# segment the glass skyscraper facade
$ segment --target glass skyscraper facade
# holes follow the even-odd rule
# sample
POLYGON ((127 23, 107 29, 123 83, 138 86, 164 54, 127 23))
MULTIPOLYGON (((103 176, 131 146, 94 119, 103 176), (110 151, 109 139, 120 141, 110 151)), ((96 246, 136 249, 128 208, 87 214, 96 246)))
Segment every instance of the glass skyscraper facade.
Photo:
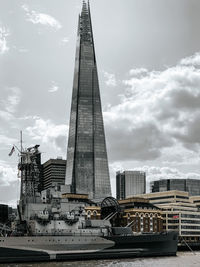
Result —
POLYGON ((67 157, 66 178, 65 182, 67 185, 71 185, 71 192, 76 193, 89 194, 89 197, 93 199, 100 199, 111 195, 111 190, 108 165, 106 145, 100 95, 96 61, 93 37, 89 3, 86 4, 84 0, 82 10, 79 19, 78 31, 76 52, 72 99, 68 143, 67 157))
POLYGON ((160 179, 162 180, 158 180, 151 182, 151 191, 152 193, 157 192, 161 192, 173 190, 176 190, 188 192, 190 196, 196 196, 200 195, 200 180, 198 179, 160 179))
POLYGON ((146 173, 141 171, 125 171, 123 172, 117 172, 116 175, 116 196, 118 200, 127 198, 138 194, 142 194, 146 193, 146 173))

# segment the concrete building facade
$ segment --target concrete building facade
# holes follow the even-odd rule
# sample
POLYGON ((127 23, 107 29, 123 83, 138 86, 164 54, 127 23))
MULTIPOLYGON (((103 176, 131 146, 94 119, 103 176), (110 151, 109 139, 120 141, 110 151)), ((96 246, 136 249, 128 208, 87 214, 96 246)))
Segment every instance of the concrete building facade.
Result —
POLYGON ((170 230, 174 230, 179 232, 179 245, 185 245, 185 241, 186 242, 191 245, 200 245, 200 212, 198 207, 195 202, 199 199, 197 199, 189 196, 188 192, 186 192, 175 190, 170 191, 160 192, 155 193, 151 193, 142 195, 138 195, 138 197, 143 197, 149 199, 150 202, 162 210, 163 224, 163 229, 167 231, 170 230))
POLYGON ((126 171, 122 172, 117 172, 116 177, 116 196, 118 200, 123 199, 139 194, 144 194, 146 191, 146 176, 145 172, 137 171, 126 171))
POLYGON ((43 173, 43 189, 45 190, 50 188, 54 186, 55 185, 64 185, 65 183, 66 164, 66 160, 60 159, 62 158, 58 158, 56 159, 50 159, 42 165, 43 173))
MULTIPOLYGON (((119 200, 118 203, 120 210, 119 214, 115 215, 111 220, 112 225, 117 226, 121 226, 125 227, 129 225, 132 229, 132 231, 136 233, 155 232, 163 232, 163 222, 162 213, 160 209, 154 205, 150 203, 148 199, 132 197, 124 200, 119 200)), ((87 206, 85 208, 86 214, 86 218, 92 220, 101 219, 101 207, 97 206, 87 206)))

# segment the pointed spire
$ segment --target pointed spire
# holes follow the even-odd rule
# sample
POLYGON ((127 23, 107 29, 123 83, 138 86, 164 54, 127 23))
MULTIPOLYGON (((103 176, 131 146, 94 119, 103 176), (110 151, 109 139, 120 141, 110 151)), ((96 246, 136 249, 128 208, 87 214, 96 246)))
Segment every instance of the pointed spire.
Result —
POLYGON ((86 3, 85 0, 83 0, 81 15, 80 16, 79 29, 81 37, 81 40, 85 41, 89 41, 92 42, 92 35, 91 22, 89 8, 89 2, 86 3))

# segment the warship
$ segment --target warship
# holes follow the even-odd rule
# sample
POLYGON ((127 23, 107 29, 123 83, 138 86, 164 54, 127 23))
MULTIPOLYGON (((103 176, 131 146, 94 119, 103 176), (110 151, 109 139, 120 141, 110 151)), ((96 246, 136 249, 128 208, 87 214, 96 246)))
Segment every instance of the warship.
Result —
POLYGON ((123 227, 114 227, 111 220, 120 212, 120 208, 116 199, 109 197, 105 198, 100 204, 102 217, 98 219, 91 218, 85 211, 85 207, 93 205, 98 205, 83 194, 73 194, 66 185, 56 185, 53 187, 39 192, 40 182, 40 153, 37 145, 21 152, 19 167, 21 182, 21 189, 20 198, 18 206, 18 217, 13 223, 11 229, 1 232, 0 243, 0 263, 52 261, 77 260, 114 258, 152 256, 169 256, 176 255, 178 238, 178 232, 146 233, 133 233, 131 223, 123 227))
POLYGON ((20 236, 0 237, 0 263, 53 261, 76 260, 119 258, 141 257, 148 256, 172 256, 176 255, 177 247, 177 232, 169 232, 153 234, 133 234, 131 228, 119 228, 111 227, 108 221, 85 221, 80 220, 78 224, 75 224, 73 228, 65 226, 66 230, 55 227, 62 223, 68 225, 63 221, 58 220, 54 221, 50 221, 49 224, 53 224, 56 230, 50 234, 26 236, 20 236))

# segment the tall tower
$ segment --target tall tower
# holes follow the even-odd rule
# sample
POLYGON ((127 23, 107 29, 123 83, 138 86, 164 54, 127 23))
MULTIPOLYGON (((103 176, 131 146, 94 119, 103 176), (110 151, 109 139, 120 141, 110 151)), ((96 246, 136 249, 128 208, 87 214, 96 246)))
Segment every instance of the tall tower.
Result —
POLYGON ((92 28, 90 12, 89 1, 87 4, 83 1, 82 11, 79 17, 78 31, 76 52, 74 76, 71 109, 67 156, 66 179, 66 184, 71 186, 71 193, 78 193, 89 194, 89 197, 93 199, 100 199, 111 195, 111 191, 108 164, 103 120, 99 87, 96 61, 92 28))

